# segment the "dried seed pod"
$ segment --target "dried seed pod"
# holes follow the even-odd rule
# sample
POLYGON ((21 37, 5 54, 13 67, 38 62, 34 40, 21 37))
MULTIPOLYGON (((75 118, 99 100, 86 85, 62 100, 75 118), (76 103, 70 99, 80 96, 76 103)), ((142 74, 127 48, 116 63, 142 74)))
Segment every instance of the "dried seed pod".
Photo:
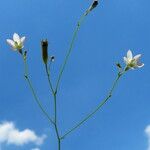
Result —
POLYGON ((41 41, 42 51, 42 57, 45 64, 47 64, 48 60, 48 41, 47 40, 43 40, 41 41))

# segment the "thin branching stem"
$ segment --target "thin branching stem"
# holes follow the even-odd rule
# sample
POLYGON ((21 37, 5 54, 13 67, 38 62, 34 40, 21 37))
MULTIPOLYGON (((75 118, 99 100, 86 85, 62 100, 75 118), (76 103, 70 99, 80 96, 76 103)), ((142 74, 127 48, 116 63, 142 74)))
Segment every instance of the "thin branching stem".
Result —
POLYGON ((61 141, 58 128, 57 119, 57 97, 56 93, 53 88, 53 86, 51 82, 50 69, 49 71, 46 63, 45 66, 45 67, 48 80, 49 86, 53 96, 54 102, 54 126, 57 139, 58 146, 58 150, 62 149, 61 148, 61 141))
POLYGON ((57 101, 56 92, 54 95, 54 110, 55 118, 54 116, 55 127, 55 131, 57 136, 58 146, 58 150, 62 149, 61 148, 61 141, 59 133, 57 119, 58 119, 57 116, 57 101))
POLYGON ((50 117, 48 113, 46 112, 39 99, 37 96, 32 84, 30 78, 29 77, 28 68, 26 60, 27 59, 23 57, 24 63, 25 72, 24 75, 27 82, 33 95, 36 102, 43 113, 50 123, 54 124, 54 122, 50 117))
POLYGON ((60 82, 62 75, 68 60, 70 55, 73 48, 74 43, 77 36, 77 34, 80 28, 80 26, 83 21, 85 17, 85 12, 84 15, 82 15, 78 22, 74 32, 73 35, 70 45, 65 58, 59 73, 58 78, 56 82, 56 88, 54 89, 51 82, 50 75, 50 71, 48 69, 47 65, 45 65, 47 75, 50 88, 53 95, 54 101, 54 125, 57 138, 58 144, 58 150, 62 149, 61 148, 61 139, 59 133, 58 125, 57 120, 58 120, 57 113, 57 92, 60 82))
POLYGON ((97 111, 101 109, 104 104, 106 104, 106 103, 112 96, 114 90, 120 78, 123 74, 124 73, 118 73, 117 77, 114 82, 112 86, 112 87, 108 93, 108 94, 104 100, 102 100, 96 108, 84 118, 72 128, 68 131, 62 136, 61 135, 61 139, 63 139, 78 128, 82 125, 84 124, 82 123, 84 123, 92 117, 97 111))
POLYGON ((70 55, 72 51, 74 44, 76 38, 81 25, 84 20, 85 16, 86 18, 85 12, 80 18, 78 22, 77 21, 77 25, 74 31, 72 39, 68 50, 65 58, 60 70, 56 84, 56 88, 55 91, 57 92, 60 82, 61 78, 67 63, 70 55))
POLYGON ((87 15, 87 13, 84 13, 80 18, 78 22, 77 21, 77 25, 73 33, 73 35, 69 48, 67 52, 63 63, 60 69, 60 71, 58 75, 58 77, 56 81, 56 85, 55 89, 53 88, 50 78, 50 73, 46 64, 46 71, 48 79, 49 85, 53 95, 54 101, 54 122, 55 130, 57 138, 58 144, 58 150, 62 149, 61 148, 61 141, 62 139, 59 134, 57 119, 58 119, 57 116, 57 93, 60 82, 64 71, 69 58, 71 53, 73 49, 74 43, 77 37, 78 32, 82 23, 87 15))
POLYGON ((45 64, 45 68, 48 80, 49 85, 52 93, 54 95, 55 94, 52 83, 51 84, 50 74, 50 70, 49 72, 47 64, 45 64))

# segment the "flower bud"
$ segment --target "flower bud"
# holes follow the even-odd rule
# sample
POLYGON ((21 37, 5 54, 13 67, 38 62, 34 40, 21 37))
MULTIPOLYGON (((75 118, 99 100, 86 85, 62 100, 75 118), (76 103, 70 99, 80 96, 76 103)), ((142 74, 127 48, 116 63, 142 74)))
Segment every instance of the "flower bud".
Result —
POLYGON ((116 66, 121 69, 122 67, 120 63, 116 63, 116 66))
POLYGON ((43 40, 41 41, 42 51, 42 57, 45 64, 47 64, 48 58, 48 41, 47 40, 43 40))
POLYGON ((23 57, 25 61, 27 57, 27 51, 24 51, 23 57))
POLYGON ((120 63, 116 63, 116 65, 120 73, 122 72, 122 67, 120 63))
POLYGON ((55 56, 51 56, 50 59, 51 62, 54 62, 55 60, 55 56))
POLYGON ((98 0, 94 0, 94 1, 91 6, 90 9, 91 12, 94 8, 96 8, 98 4, 98 0))
POLYGON ((94 0, 93 2, 86 12, 85 15, 88 15, 89 11, 90 12, 97 7, 98 4, 98 0, 94 0))

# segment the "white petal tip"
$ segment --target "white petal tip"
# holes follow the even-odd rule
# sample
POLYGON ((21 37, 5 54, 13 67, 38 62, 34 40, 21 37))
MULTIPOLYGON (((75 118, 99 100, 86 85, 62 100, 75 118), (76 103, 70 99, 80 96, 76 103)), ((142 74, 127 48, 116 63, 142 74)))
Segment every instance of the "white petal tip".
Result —
POLYGON ((133 51, 129 50, 128 49, 127 56, 128 59, 132 59, 133 57, 132 52, 133 51))

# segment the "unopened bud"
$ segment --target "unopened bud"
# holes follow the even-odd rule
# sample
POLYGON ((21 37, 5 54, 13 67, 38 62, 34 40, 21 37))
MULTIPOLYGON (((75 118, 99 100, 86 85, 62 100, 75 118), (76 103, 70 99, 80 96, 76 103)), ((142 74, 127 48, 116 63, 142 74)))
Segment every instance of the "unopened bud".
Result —
POLYGON ((121 64, 120 63, 116 63, 117 68, 118 66, 119 73, 123 71, 122 68, 121 64))
POLYGON ((116 63, 116 66, 121 69, 123 67, 119 64, 121 63, 116 63))
POLYGON ((98 4, 98 0, 94 0, 90 7, 89 8, 86 12, 85 15, 88 15, 89 12, 96 8, 98 4))
POLYGON ((23 57, 25 61, 27 57, 27 51, 24 51, 23 57))
POLYGON ((96 8, 98 4, 98 0, 94 0, 93 4, 91 5, 90 10, 91 11, 95 8, 96 8))
POLYGON ((48 58, 48 41, 47 40, 43 40, 41 41, 42 51, 42 57, 45 64, 47 64, 48 58))
POLYGON ((55 60, 55 56, 51 56, 50 59, 51 62, 54 62, 55 60))

